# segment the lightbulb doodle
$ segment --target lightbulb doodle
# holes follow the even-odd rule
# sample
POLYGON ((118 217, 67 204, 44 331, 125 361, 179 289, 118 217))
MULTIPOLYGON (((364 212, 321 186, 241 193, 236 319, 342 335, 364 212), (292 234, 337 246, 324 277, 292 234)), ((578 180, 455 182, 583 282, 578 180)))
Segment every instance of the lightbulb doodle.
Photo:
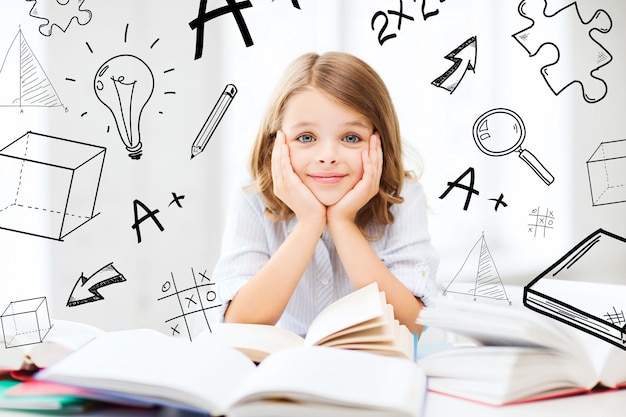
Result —
POLYGON ((34 2, 29 15, 35 18, 44 20, 47 22, 39 26, 40 33, 45 36, 51 36, 53 28, 56 26, 63 32, 67 31, 70 25, 74 20, 80 25, 85 25, 91 21, 92 15, 91 11, 87 9, 83 9, 84 0, 25 0, 28 2, 34 2))
MULTIPOLYGON (((119 138, 128 152, 128 156, 134 160, 139 160, 144 151, 141 133, 141 126, 146 105, 150 100, 154 100, 154 92, 158 83, 151 68, 144 60, 133 54, 119 54, 104 61, 95 72, 90 82, 93 86, 93 90, 100 104, 107 108, 114 121, 119 138)), ((127 44, 130 25, 126 23, 124 33, 123 42, 127 44)), ((84 42, 90 54, 94 54, 94 49, 89 42, 84 42)), ((150 44, 149 49, 153 49, 158 43, 161 38, 157 38, 150 44)), ((164 90, 162 95, 174 95, 176 91, 164 90)), ((76 78, 66 76, 65 80, 71 82, 77 82, 76 78)), ((168 74, 174 71, 174 68, 167 68, 162 74, 168 74)), ((85 111, 79 116, 84 117, 89 113, 85 111)), ((110 125, 107 125, 106 133, 110 132, 110 125)), ((163 115, 163 110, 157 112, 163 115)))
POLYGON ((171 327, 167 330, 173 337, 183 337, 181 323, 184 325, 186 334, 190 341, 193 340, 193 336, 203 330, 207 330, 211 331, 210 321, 206 311, 222 306, 217 300, 217 294, 214 289, 215 283, 207 275, 206 270, 203 272, 197 272, 191 267, 191 280, 190 285, 183 287, 185 289, 178 290, 174 273, 171 273, 171 278, 163 283, 161 291, 164 295, 156 300, 169 303, 169 307, 165 307, 164 310, 168 311, 172 309, 180 309, 180 313, 164 321, 171 327), (193 317, 200 319, 193 321, 193 317))
POLYGON ((64 106, 47 74, 23 34, 20 28, 7 50, 0 68, 0 107, 37 107, 48 108, 64 106))
POLYGON ((152 96, 154 89, 154 77, 152 71, 144 61, 133 55, 124 54, 108 59, 97 71, 94 80, 94 91, 99 100, 107 107, 113 116, 120 137, 128 152, 131 159, 139 159, 142 154, 142 147, 140 125, 143 110, 152 96))
POLYGON ((519 157, 541 178, 546 185, 550 185, 554 181, 554 177, 530 151, 521 148, 526 136, 526 130, 523 122, 519 115, 513 111, 505 108, 495 108, 484 113, 478 117, 473 126, 473 135, 474 141, 477 146, 484 154, 497 157, 507 155, 517 151, 519 157))

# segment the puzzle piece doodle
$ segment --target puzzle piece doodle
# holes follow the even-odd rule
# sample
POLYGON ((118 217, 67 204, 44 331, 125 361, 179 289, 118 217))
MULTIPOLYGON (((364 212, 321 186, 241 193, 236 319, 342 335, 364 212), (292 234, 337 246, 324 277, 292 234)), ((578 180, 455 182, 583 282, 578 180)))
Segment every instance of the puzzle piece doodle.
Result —
POLYGON ((597 10, 591 19, 584 21, 581 17, 576 2, 572 2, 551 14, 547 11, 548 7, 547 0, 522 0, 517 8, 520 15, 530 20, 533 24, 512 36, 526 49, 530 56, 535 56, 544 45, 549 44, 555 47, 557 51, 557 60, 541 68, 541 74, 555 95, 574 83, 580 84, 585 101, 591 103, 599 102, 607 93, 607 85, 604 80, 594 75, 595 71, 609 63, 612 59, 611 54, 591 35, 594 30, 605 34, 611 29, 612 23, 611 19, 607 12, 601 9, 597 10))
POLYGON ((45 36, 51 36, 53 27, 56 26, 64 32, 66 31, 74 18, 80 25, 85 25, 90 22, 92 15, 91 11, 81 9, 84 0, 25 0, 35 2, 29 14, 31 16, 48 22, 39 26, 40 33, 45 36))

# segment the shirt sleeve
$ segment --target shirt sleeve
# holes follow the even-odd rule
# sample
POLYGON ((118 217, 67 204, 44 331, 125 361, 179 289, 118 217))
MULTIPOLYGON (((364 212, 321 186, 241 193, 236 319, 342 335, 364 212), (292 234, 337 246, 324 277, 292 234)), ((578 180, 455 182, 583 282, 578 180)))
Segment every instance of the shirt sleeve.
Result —
POLYGON ((394 216, 394 223, 387 228, 384 247, 378 254, 385 265, 415 296, 420 298, 426 306, 433 304, 436 298, 436 275, 439 262, 439 257, 431 243, 427 222, 427 205, 422 185, 418 182, 413 180, 406 180, 402 192, 404 199, 403 203, 392 206, 392 212, 394 216))
POLYGON ((225 312, 230 302, 237 293, 270 258, 270 251, 264 228, 265 217, 263 213, 264 207, 262 201, 253 194, 240 190, 233 198, 223 235, 220 257, 214 269, 213 276, 216 280, 217 296, 222 305, 218 309, 218 318, 223 322, 225 312))

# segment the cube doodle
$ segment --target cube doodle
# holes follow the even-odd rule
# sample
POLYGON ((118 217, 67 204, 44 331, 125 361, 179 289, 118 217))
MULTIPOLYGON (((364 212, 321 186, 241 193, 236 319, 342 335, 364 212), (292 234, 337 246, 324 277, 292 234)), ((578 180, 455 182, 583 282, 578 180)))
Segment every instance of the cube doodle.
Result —
POLYGON ((0 174, 2 178, 0 185, 0 228, 37 236, 60 240, 96 216, 95 206, 105 155, 105 148, 55 137, 29 132, 0 150, 0 174))
POLYGON ((46 297, 40 297, 25 300, 11 302, 0 317, 1 321, 5 347, 8 348, 31 344, 41 343, 52 327, 49 314, 46 297))
POLYGON ((535 55, 546 45, 553 45, 557 50, 557 60, 541 68, 541 74, 554 94, 558 95, 566 88, 575 83, 580 84, 585 102, 594 103, 605 97, 608 88, 606 82, 594 74, 600 68, 606 65, 612 60, 612 56, 597 40, 594 36, 594 32, 606 33, 611 29, 612 21, 608 13, 600 9, 587 21, 582 20, 576 2, 572 2, 553 13, 548 12, 548 0, 523 0, 519 3, 518 10, 519 14, 532 22, 530 26, 512 35, 531 56, 535 55))
POLYGON ((626 202, 626 140, 619 140, 615 141, 602 142, 587 162, 587 168, 591 192, 593 206, 617 203, 622 202, 626 202))

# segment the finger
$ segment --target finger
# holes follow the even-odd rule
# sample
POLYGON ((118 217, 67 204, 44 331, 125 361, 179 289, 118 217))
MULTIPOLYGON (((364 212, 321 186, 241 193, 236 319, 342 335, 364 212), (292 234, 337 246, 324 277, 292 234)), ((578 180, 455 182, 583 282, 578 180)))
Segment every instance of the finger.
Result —
POLYGON ((375 164, 376 170, 379 174, 379 176, 382 171, 383 159, 383 155, 380 137, 378 133, 374 133, 373 137, 374 137, 373 143, 372 145, 374 149, 374 155, 373 160, 375 164))
POLYGON ((283 141, 283 133, 279 130, 276 135, 275 141, 272 153, 271 160, 271 166, 272 176, 274 179, 274 181, 282 181, 283 177, 281 170, 282 153, 283 149, 281 145, 283 141))

